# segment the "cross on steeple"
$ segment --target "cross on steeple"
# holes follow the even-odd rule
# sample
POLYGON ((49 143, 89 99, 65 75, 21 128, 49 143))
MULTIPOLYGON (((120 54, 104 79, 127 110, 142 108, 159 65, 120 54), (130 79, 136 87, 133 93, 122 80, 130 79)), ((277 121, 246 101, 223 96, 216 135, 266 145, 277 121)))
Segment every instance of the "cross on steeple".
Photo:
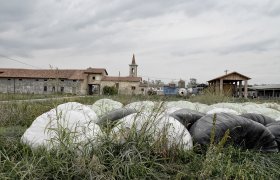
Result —
POLYGON ((223 71, 226 73, 226 76, 227 74, 229 70, 227 70, 223 71))

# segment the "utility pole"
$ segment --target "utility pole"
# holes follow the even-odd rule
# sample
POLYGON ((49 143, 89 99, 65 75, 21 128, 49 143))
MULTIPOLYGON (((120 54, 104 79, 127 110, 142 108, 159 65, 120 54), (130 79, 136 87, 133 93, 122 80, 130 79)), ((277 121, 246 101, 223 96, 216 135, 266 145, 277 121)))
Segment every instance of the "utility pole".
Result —
POLYGON ((13 82, 14 86, 13 91, 14 89, 14 95, 16 90, 15 84, 16 86, 15 79, 16 78, 13 78, 13 82))
POLYGON ((119 96, 120 83, 120 70, 119 72, 118 85, 118 94, 119 96))

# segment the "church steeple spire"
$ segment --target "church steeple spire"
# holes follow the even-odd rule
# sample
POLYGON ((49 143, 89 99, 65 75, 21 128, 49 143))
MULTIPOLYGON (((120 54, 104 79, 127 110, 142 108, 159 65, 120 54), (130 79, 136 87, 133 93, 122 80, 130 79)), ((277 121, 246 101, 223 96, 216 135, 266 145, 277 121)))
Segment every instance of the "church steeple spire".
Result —
POLYGON ((136 65, 135 56, 133 53, 132 61, 132 65, 136 65))

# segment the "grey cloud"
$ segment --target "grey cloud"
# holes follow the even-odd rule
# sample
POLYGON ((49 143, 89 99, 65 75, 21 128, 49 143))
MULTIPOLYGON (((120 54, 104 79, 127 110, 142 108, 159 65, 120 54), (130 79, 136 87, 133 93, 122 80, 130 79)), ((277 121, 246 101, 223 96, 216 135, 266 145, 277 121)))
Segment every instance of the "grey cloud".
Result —
MULTIPOLYGON (((78 0, 74 1, 62 0, 50 0, 46 1, 26 0, 0 0, 0 53, 12 56, 18 56, 28 60, 28 56, 34 61, 39 58, 37 65, 56 62, 62 66, 66 64, 72 66, 95 64, 106 67, 110 71, 116 71, 115 67, 121 60, 121 64, 127 64, 122 58, 135 52, 140 55, 139 65, 147 66, 142 69, 143 74, 155 73, 156 76, 165 76, 163 72, 169 72, 173 62, 177 63, 174 67, 177 76, 188 76, 209 67, 207 60, 212 59, 211 65, 222 64, 220 68, 214 71, 223 72, 224 68, 243 69, 235 64, 229 64, 240 54, 244 54, 244 58, 247 59, 247 54, 252 55, 258 54, 259 60, 268 59, 277 61, 279 54, 280 1, 274 0, 267 1, 257 0, 231 0, 227 1, 211 0, 106 0, 78 0), (153 66, 158 65, 160 70, 154 72, 153 66), (74 63, 78 59, 85 63, 74 63), (49 62, 42 62, 47 59, 53 59, 49 62)), ((204 71, 200 78, 208 78, 204 71)), ((250 66, 246 64, 244 68, 250 66)))
POLYGON ((271 50, 280 49, 280 41, 276 39, 265 39, 267 40, 263 40, 255 42, 249 42, 236 45, 232 46, 229 46, 220 50, 216 50, 220 52, 218 53, 225 54, 237 53, 248 52, 256 52, 258 53, 267 51, 271 50))
POLYGON ((99 24, 103 26, 109 25, 115 22, 120 22, 133 20, 138 19, 142 19, 155 17, 164 14, 169 13, 176 10, 183 5, 189 1, 180 0, 176 0, 172 1, 168 0, 163 0, 159 1, 155 0, 146 0, 138 1, 136 4, 135 1, 127 0, 114 0, 116 1, 103 2, 100 7, 97 11, 98 13, 87 19, 83 20, 79 23, 77 23, 75 27, 79 29, 80 28, 84 28, 88 26, 93 25, 99 24))
POLYGON ((263 8, 265 13, 269 16, 279 16, 280 14, 280 1, 270 0, 269 3, 264 7, 266 8, 263 8))
POLYGON ((3 23, 7 23, 16 22, 20 21, 28 17, 32 13, 33 9, 33 4, 37 1, 33 0, 26 0, 24 1, 20 0, 1 0, 0 3, 0 20, 1 24, 3 23))

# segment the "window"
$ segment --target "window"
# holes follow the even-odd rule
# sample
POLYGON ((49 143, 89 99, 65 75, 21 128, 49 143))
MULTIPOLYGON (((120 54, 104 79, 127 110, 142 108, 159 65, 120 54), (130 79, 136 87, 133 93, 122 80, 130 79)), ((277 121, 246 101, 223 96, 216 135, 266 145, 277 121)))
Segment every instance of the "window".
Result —
POLYGON ((137 88, 134 86, 132 86, 131 89, 134 90, 137 88))
POLYGON ((73 80, 73 82, 76 82, 78 80, 73 80))
POLYGON ((8 79, 9 82, 11 79, 8 79))
POLYGON ((117 89, 119 89, 119 83, 117 83, 115 84, 117 89))
POLYGON ((63 94, 64 91, 64 87, 61 87, 60 89, 63 94))
POLYGON ((92 78, 94 81, 96 79, 94 75, 92 78))
POLYGON ((144 92, 144 88, 141 88, 141 91, 144 92))
POLYGON ((47 86, 44 86, 44 92, 47 92, 47 86))
POLYGON ((36 79, 36 81, 39 81, 39 79, 36 79))
POLYGON ((63 78, 61 81, 62 82, 64 82, 63 78))
POLYGON ((44 81, 47 81, 47 79, 44 79, 44 81))
POLYGON ((19 79, 19 81, 22 81, 22 79, 19 79))
POLYGON ((55 92, 55 87, 53 85, 52 90, 52 92, 55 92))

